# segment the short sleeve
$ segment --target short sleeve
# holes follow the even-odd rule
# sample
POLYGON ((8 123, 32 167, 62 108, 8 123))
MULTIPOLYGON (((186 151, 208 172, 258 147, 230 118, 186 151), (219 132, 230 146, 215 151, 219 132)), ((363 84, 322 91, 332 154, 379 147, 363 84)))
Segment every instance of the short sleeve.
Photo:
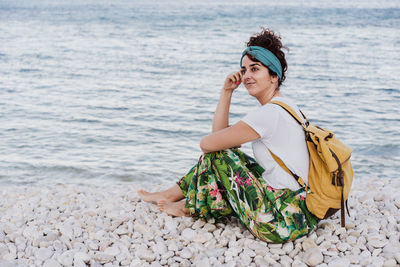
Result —
POLYGON ((265 105, 252 111, 242 118, 241 120, 247 124, 259 134, 261 138, 270 139, 276 129, 279 118, 279 113, 274 105, 265 105))

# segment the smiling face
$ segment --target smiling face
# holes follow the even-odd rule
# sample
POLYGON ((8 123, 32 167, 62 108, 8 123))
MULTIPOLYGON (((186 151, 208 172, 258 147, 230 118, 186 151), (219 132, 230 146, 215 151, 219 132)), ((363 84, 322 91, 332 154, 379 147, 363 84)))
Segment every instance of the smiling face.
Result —
POLYGON ((271 76, 269 73, 269 69, 259 62, 251 60, 247 55, 243 57, 241 70, 242 76, 242 82, 248 91, 251 96, 256 97, 261 104, 267 103, 272 97, 276 95, 276 90, 278 87, 278 76, 271 76))

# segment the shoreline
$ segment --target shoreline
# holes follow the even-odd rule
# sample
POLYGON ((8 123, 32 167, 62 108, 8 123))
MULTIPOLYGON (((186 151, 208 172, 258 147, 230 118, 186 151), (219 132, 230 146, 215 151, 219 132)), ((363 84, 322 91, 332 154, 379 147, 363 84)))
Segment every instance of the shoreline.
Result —
POLYGON ((346 228, 340 228, 339 212, 330 219, 321 221, 317 229, 305 237, 283 244, 272 244, 257 240, 234 218, 226 223, 215 224, 189 218, 174 218, 158 211, 156 205, 140 201, 136 191, 139 187, 153 191, 163 189, 169 185, 140 184, 106 186, 62 184, 43 186, 0 186, 0 266, 43 266, 47 267, 70 266, 221 266, 400 266, 400 192, 395 189, 400 187, 400 179, 388 179, 370 178, 354 180, 349 200, 350 217, 346 216, 346 228))

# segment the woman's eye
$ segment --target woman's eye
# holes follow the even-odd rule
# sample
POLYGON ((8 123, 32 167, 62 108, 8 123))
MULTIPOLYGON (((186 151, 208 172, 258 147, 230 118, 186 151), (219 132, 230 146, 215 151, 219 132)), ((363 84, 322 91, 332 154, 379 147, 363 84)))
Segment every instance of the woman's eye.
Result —
POLYGON ((241 70, 241 74, 244 75, 245 74, 245 70, 241 70))
POLYGON ((259 69, 255 67, 254 68, 253 66, 252 71, 257 71, 259 69))

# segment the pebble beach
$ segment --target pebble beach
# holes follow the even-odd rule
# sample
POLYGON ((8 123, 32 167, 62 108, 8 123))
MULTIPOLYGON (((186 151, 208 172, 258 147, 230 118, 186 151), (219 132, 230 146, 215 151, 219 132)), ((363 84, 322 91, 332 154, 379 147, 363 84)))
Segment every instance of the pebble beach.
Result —
MULTIPOLYGON (((346 217, 346 227, 341 229, 338 215, 320 222, 317 229, 301 239, 283 244, 271 244, 255 239, 235 218, 220 224, 187 218, 171 217, 158 211, 156 205, 142 202, 136 192, 139 185, 133 184, 106 186, 58 184, 49 186, 1 186, 0 191, 0 266, 41 266, 48 267, 71 266, 155 266, 315 266, 386 266, 400 266, 400 194, 397 190, 400 186, 400 179, 386 179, 370 178, 354 180, 349 203, 351 217, 346 217)), ((153 191, 164 188, 169 185, 141 184, 139 187, 153 191)))

